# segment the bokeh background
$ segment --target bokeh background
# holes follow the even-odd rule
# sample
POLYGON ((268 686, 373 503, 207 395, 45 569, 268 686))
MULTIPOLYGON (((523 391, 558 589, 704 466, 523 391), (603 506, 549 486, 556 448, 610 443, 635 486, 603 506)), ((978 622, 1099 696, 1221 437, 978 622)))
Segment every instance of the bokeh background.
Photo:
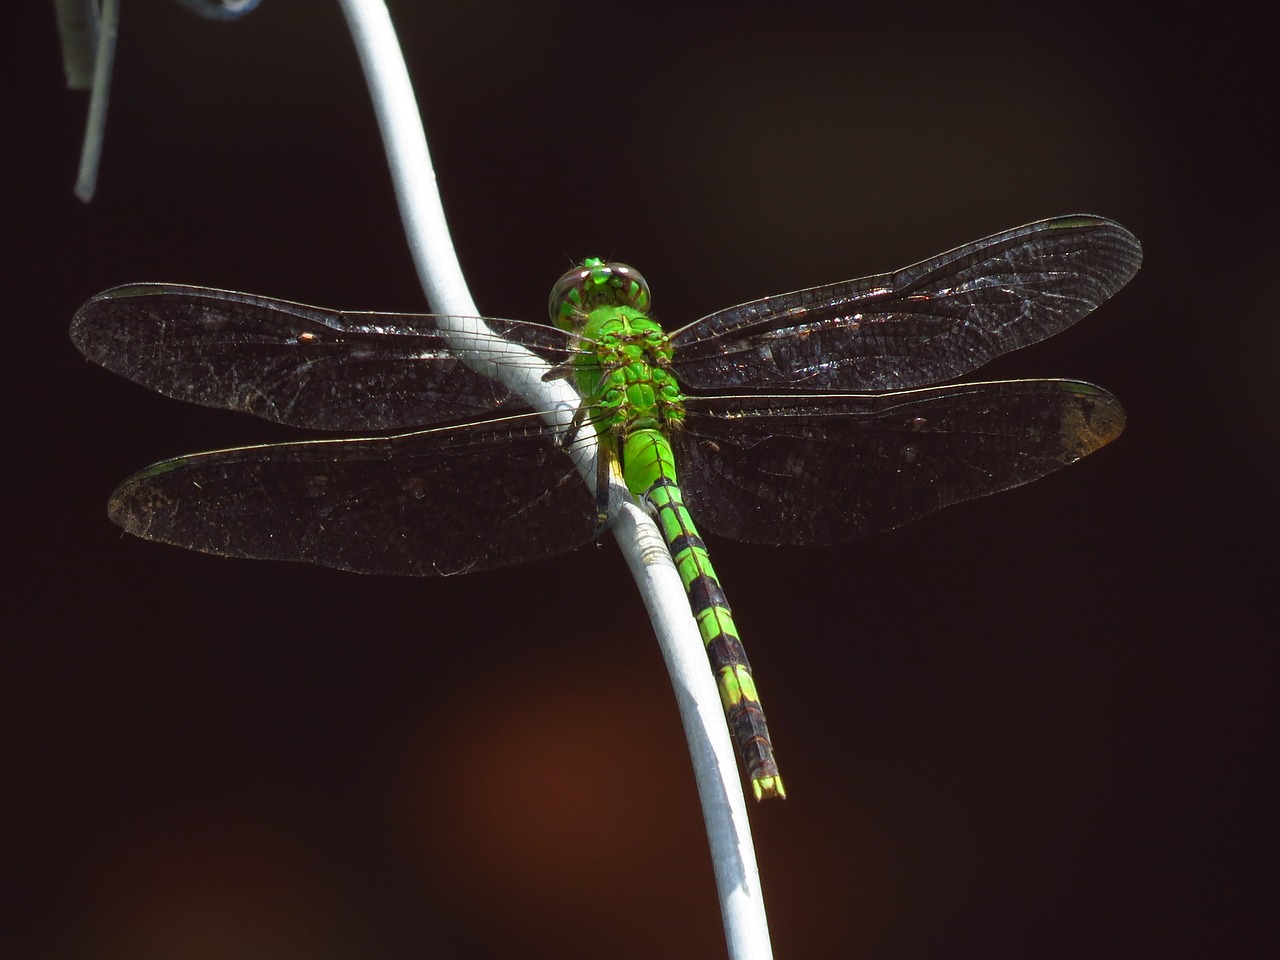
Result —
MULTIPOLYGON (((751 811, 777 956, 788 958, 1260 957, 1274 926, 1274 852, 1263 785, 1274 762, 1277 404, 1275 57, 1222 9, 1191 20, 1161 6, 1121 14, 1113 4, 637 4, 393 2, 461 260, 485 313, 540 320, 549 285, 574 258, 598 253, 639 265, 652 284, 658 316, 675 325, 741 300, 900 266, 1011 225, 1066 212, 1107 214, 1144 241, 1146 264, 1133 284, 1071 332, 990 366, 983 377, 1070 376, 1102 383, 1125 402, 1129 427, 1114 445, 1044 481, 846 548, 782 549, 711 543, 755 666, 791 796, 751 811)), ((84 362, 65 334, 78 303, 122 281, 172 279, 355 309, 425 309, 402 236, 364 83, 336 3, 274 0, 235 25, 209 24, 168 1, 137 0, 125 4, 100 194, 85 207, 71 193, 87 97, 64 90, 53 10, 27 3, 6 38, 3 323, 7 425, 0 822, 4 892, 0 958, 613 958, 722 956, 724 947, 701 819, 672 694, 636 592, 612 543, 541 563, 438 581, 362 577, 297 565, 226 561, 133 540, 110 525, 103 507, 113 484, 147 463, 182 452, 293 437, 282 428, 161 398, 84 362)))

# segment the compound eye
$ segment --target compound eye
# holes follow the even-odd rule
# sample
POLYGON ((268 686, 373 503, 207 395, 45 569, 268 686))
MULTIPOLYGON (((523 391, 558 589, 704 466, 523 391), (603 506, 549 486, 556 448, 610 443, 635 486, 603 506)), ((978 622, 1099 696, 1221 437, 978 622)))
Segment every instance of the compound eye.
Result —
POLYGON ((590 270, 584 265, 566 272, 554 285, 549 297, 548 308, 550 318, 556 326, 572 326, 572 317, 583 310, 582 290, 590 270))
POLYGON ((566 272, 554 285, 549 298, 548 308, 551 320, 559 327, 573 329, 575 317, 601 306, 627 306, 643 312, 649 310, 650 296, 648 285, 640 273, 626 264, 602 261, 592 258, 584 261, 583 265, 566 272))

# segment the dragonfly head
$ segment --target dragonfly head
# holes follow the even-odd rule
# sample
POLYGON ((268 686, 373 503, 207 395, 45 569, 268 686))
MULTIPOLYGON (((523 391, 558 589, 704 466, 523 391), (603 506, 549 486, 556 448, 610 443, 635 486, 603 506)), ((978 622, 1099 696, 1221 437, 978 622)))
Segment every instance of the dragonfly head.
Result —
POLYGON ((551 291, 548 307, 552 323, 563 329, 572 330, 580 324, 580 319, 592 310, 602 306, 626 306, 647 313, 650 303, 650 293, 647 283, 638 271, 628 265, 589 258, 582 265, 567 272, 558 280, 551 291))

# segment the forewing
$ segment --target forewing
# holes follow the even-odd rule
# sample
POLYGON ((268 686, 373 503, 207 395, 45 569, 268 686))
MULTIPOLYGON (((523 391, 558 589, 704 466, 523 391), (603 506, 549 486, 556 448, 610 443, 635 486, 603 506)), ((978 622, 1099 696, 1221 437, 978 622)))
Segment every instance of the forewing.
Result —
POLYGON ((776 544, 835 544, 898 527, 952 504, 995 493, 1038 479, 1095 451, 1121 434, 1125 416, 1116 398, 1096 386, 1068 379, 965 384, 878 395, 747 396, 689 399, 686 424, 677 437, 678 463, 689 507, 699 525, 714 533, 746 541, 776 544))
MULTIPOLYGON (((70 333, 77 347, 95 363, 169 396, 208 406, 241 411, 288 425, 325 430, 387 430, 449 422, 498 411, 527 410, 527 404, 495 381, 465 365, 440 332, 441 317, 429 315, 341 312, 231 291, 185 286, 155 284, 121 286, 97 295, 78 309, 70 333)), ((552 366, 572 355, 575 337, 553 327, 509 320, 484 321, 501 337, 526 347, 552 366)))
POLYGON ((190 455, 154 465, 124 481, 111 496, 108 515, 125 530, 140 537, 225 556, 308 562, 363 573, 428 576, 456 574, 551 556, 591 542, 595 501, 554 436, 535 414, 380 438, 325 440, 256 446, 190 455))
POLYGON ((1124 227, 1099 217, 1075 216, 1040 221, 983 239, 895 272, 785 294, 721 310, 673 333, 673 371, 686 386, 705 389, 783 389, 861 391, 900 390, 954 379, 1003 354, 1054 335, 1079 320, 1120 289, 1136 273, 1142 257, 1139 243, 1124 227))

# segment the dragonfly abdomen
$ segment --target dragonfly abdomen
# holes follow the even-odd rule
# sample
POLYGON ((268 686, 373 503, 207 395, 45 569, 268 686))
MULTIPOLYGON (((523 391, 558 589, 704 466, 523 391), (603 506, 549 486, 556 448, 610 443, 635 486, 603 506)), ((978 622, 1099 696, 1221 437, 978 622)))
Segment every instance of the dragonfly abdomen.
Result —
POLYGON ((630 491, 646 500, 657 513, 658 522, 687 593, 717 684, 732 737, 750 776, 756 798, 785 795, 751 669, 726 598, 701 537, 684 504, 676 476, 674 457, 668 438, 658 430, 644 429, 630 432, 623 447, 623 472, 630 491))

